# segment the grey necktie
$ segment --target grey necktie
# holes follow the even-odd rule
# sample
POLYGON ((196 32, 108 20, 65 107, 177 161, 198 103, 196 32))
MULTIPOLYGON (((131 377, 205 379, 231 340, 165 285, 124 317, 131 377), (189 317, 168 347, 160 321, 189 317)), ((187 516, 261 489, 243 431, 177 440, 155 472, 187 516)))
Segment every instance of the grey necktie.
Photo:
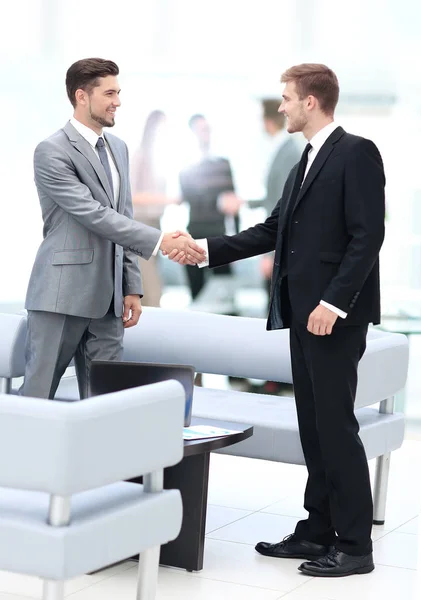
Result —
POLYGON ((99 137, 97 142, 96 147, 98 151, 99 157, 104 169, 108 179, 110 186, 112 194, 114 194, 113 182, 112 177, 110 166, 105 146, 104 138, 99 137))

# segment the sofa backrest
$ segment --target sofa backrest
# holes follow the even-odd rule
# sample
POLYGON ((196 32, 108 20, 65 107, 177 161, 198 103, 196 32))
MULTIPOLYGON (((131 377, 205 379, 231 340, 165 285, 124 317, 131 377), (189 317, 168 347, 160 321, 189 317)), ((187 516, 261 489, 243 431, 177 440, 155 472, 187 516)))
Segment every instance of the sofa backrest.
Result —
MULTIPOLYGON (((145 307, 138 326, 126 330, 124 341, 124 360, 133 361, 190 364, 199 372, 292 383, 292 378, 289 345, 289 330, 266 331, 266 319, 227 316, 191 311, 184 311, 145 307)), ((401 390, 405 386, 408 364, 408 344, 406 336, 369 328, 366 352, 359 365, 359 381, 356 403, 357 408, 379 402, 401 390)))
POLYGON ((183 455, 183 435, 185 395, 183 385, 173 380, 167 381, 90 398, 80 402, 66 402, 0 394, 0 486, 20 489, 40 491, 55 495, 64 496, 153 472, 178 463, 183 455))

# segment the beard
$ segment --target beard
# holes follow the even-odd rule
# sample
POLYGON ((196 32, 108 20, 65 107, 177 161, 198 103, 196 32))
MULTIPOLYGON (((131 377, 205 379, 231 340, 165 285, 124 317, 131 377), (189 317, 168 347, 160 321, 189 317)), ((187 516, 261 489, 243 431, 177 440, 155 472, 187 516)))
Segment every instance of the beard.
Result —
POLYGON ((307 124, 308 120, 305 113, 303 109, 301 109, 299 114, 292 120, 288 117, 287 125, 287 129, 289 133, 293 133, 302 132, 307 124))
POLYGON ((103 127, 113 127, 115 124, 114 117, 112 116, 109 117, 109 120, 94 113, 90 104, 89 108, 90 118, 97 123, 103 127))

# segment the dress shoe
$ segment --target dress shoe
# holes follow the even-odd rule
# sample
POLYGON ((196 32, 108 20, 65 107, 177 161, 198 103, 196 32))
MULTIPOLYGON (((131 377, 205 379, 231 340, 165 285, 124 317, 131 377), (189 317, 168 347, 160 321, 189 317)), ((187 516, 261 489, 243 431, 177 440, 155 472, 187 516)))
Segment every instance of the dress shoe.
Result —
POLYGON ((326 555, 329 551, 328 547, 311 542, 297 539, 294 533, 285 537, 282 541, 275 543, 260 542, 255 546, 255 550, 261 554, 267 556, 281 558, 301 558, 314 559, 326 555))
POLYGON ((328 554, 316 560, 309 562, 305 562, 298 567, 301 572, 307 575, 318 577, 339 577, 357 574, 365 574, 374 570, 374 566, 372 553, 361 556, 355 556, 347 554, 333 547, 328 554))

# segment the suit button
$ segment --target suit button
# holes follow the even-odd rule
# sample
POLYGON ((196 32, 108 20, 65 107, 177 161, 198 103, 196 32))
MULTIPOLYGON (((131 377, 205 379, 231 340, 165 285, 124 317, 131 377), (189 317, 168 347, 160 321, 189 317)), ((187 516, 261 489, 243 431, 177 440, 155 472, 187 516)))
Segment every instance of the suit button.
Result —
POLYGON ((297 220, 293 222, 295 223, 293 224, 297 224, 300 222, 297 220))
POLYGON ((290 253, 293 254, 296 252, 293 250, 292 249, 290 253))

